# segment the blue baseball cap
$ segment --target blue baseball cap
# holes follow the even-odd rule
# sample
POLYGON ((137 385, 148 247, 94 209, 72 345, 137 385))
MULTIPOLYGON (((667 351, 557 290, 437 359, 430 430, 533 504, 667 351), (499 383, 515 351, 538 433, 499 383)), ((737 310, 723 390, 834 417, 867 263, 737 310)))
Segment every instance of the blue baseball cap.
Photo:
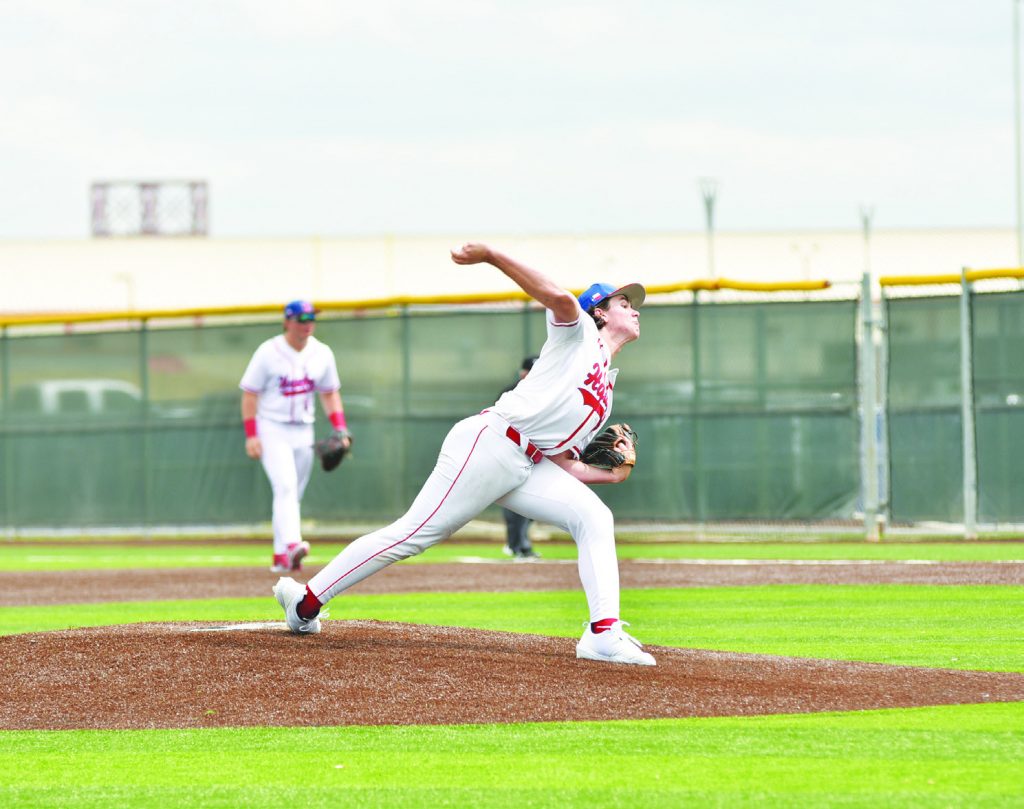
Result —
POLYGON ((284 315, 286 319, 293 319, 302 322, 310 322, 316 320, 316 316, 321 310, 315 308, 311 301, 297 300, 289 303, 284 307, 284 315))
POLYGON ((581 307, 586 313, 602 302, 616 295, 622 295, 626 297, 633 308, 638 308, 644 301, 646 297, 646 289, 638 283, 633 283, 617 288, 612 285, 604 283, 594 283, 577 298, 581 307))

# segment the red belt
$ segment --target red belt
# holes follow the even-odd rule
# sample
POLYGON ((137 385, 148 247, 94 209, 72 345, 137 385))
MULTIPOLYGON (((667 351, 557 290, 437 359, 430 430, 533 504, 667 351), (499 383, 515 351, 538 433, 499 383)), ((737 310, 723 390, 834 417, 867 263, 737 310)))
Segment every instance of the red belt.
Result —
MULTIPOLYGON (((527 457, 535 464, 540 462, 543 456, 540 450, 531 442, 527 440, 524 450, 527 457)), ((523 442, 521 434, 513 427, 509 426, 506 432, 506 436, 520 447, 523 447, 523 442)))

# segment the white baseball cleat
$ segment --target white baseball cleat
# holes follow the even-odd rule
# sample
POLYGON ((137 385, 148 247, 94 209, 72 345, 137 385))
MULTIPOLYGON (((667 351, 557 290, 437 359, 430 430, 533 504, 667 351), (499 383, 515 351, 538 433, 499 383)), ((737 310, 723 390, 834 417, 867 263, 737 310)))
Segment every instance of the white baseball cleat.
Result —
POLYGON ((273 588, 273 592, 278 602, 284 610, 286 622, 290 631, 297 634, 316 634, 321 631, 320 616, 308 620, 300 617, 297 612, 297 607, 304 597, 306 590, 305 586, 288 577, 281 577, 278 582, 273 588))
POLYGON ((623 630, 628 623, 617 620, 608 630, 596 634, 592 632, 589 622, 576 648, 577 658, 606 662, 652 666, 656 665, 655 658, 642 650, 642 644, 623 630))

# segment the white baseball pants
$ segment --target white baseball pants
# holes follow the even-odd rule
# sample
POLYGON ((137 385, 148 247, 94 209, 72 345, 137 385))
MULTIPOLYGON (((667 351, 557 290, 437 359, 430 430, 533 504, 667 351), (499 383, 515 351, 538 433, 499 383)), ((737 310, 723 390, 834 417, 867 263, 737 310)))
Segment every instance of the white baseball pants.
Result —
POLYGON ((258 418, 257 431, 262 447, 261 462, 271 485, 273 494, 272 511, 273 546, 274 554, 284 554, 288 545, 301 541, 300 502, 311 475, 314 455, 312 447, 314 435, 313 425, 284 423, 258 418))
POLYGON ((392 563, 413 556, 450 536, 494 502, 533 520, 547 522, 570 533, 578 547, 578 570, 588 603, 591 622, 619 616, 619 580, 612 513, 594 492, 546 457, 534 466, 521 447, 505 435, 508 424, 494 413, 484 413, 460 421, 447 434, 434 469, 406 514, 390 525, 353 541, 307 584, 322 603, 392 563))

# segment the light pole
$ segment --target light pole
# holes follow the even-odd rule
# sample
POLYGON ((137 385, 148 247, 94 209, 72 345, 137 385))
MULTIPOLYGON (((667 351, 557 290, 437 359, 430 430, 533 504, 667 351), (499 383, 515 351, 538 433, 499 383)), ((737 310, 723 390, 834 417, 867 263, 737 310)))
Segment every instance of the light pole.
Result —
POLYGON ((870 244, 871 228, 874 211, 874 206, 861 205, 859 210, 862 226, 862 231, 864 243, 864 272, 870 275, 872 274, 870 259, 870 244))
POLYGON ((1013 71, 1015 151, 1015 201, 1017 230, 1016 228, 1018 266, 1024 266, 1024 213, 1021 200, 1022 173, 1021 160, 1021 102, 1020 79, 1020 31, 1019 16, 1020 0, 1012 0, 1013 4, 1013 71))
POLYGON ((136 302, 135 297, 135 284, 134 277, 129 272, 122 272, 114 274, 114 281, 125 284, 127 301, 127 307, 128 311, 135 311, 136 302))
POLYGON ((820 249, 818 243, 813 243, 806 245, 794 241, 790 246, 791 250, 799 256, 801 263, 801 271, 803 280, 809 281, 811 277, 811 262, 813 257, 820 249))
POLYGON ((710 279, 716 279, 713 238, 714 226, 714 208, 719 183, 716 179, 708 177, 698 178, 698 184, 704 203, 706 217, 708 270, 710 279))

